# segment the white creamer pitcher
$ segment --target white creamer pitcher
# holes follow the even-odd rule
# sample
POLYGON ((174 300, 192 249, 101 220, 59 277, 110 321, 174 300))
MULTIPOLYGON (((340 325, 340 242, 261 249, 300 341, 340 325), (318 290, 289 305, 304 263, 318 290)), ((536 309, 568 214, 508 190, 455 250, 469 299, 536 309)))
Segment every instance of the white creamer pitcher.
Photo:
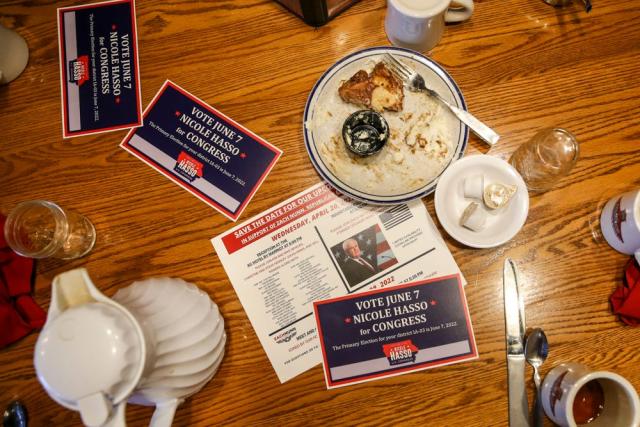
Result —
POLYGON ((53 282, 52 299, 46 323, 36 343, 34 361, 38 379, 51 397, 61 405, 79 412, 85 426, 125 426, 125 408, 127 402, 157 406, 149 425, 156 427, 170 426, 177 406, 186 398, 200 390, 215 375, 223 358, 226 339, 223 320, 217 307, 206 294, 195 286, 179 279, 162 278, 145 280, 118 291, 113 299, 106 297, 92 283, 85 269, 76 269, 56 276, 53 282))

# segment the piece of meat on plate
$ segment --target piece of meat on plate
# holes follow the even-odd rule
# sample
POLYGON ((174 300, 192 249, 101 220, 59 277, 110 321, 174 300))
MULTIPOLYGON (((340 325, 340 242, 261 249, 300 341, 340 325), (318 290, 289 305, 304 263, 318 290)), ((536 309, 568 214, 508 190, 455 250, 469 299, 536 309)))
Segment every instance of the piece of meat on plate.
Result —
POLYGON ((348 80, 343 83, 338 90, 339 94, 343 101, 370 108, 380 112, 384 110, 401 111, 403 107, 403 103, 404 95, 402 82, 390 72, 391 71, 381 62, 376 64, 370 75, 365 70, 359 70, 348 80))
POLYGON ((402 111, 404 95, 402 82, 394 75, 390 71, 384 64, 380 62, 374 68, 371 74, 371 79, 375 87, 372 93, 371 105, 374 110, 381 111, 385 109, 393 111, 402 111))
POLYGON ((375 88, 367 72, 363 70, 360 70, 341 85, 338 91, 342 100, 346 102, 364 106, 368 108, 371 107, 371 103, 372 93, 375 88))

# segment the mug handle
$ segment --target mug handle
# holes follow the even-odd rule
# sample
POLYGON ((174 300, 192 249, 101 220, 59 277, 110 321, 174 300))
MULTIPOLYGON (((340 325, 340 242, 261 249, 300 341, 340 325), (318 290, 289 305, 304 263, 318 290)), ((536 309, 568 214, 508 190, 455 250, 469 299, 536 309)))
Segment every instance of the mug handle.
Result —
POLYGON ((448 8, 445 13, 445 22, 450 23, 461 22, 469 19, 474 11, 474 5, 473 0, 452 0, 457 6, 461 6, 461 9, 457 9, 448 8))

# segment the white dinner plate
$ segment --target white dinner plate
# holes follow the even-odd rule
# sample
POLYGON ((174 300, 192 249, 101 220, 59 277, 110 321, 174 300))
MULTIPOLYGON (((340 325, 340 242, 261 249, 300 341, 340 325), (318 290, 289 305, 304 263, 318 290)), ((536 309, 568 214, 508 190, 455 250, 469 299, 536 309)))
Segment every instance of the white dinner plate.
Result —
MULTIPOLYGON (((198 358, 184 363, 178 363, 157 368, 154 368, 148 379, 151 381, 155 379, 172 376, 182 376, 195 374, 204 370, 215 364, 221 355, 214 350, 213 351, 198 358)), ((222 338, 217 346, 224 345, 224 341, 222 338)))
MULTIPOLYGON (((453 154, 439 175, 420 187, 412 190, 398 191, 394 194, 366 192, 354 188, 333 173, 323 159, 320 153, 320 142, 313 138, 317 130, 308 130, 307 125, 311 123, 316 123, 315 117, 320 99, 326 99, 326 93, 336 87, 336 82, 347 79, 361 67, 373 60, 377 61, 382 59, 382 54, 391 53, 416 70, 424 77, 427 86, 435 90, 451 103, 466 111, 466 105, 459 87, 444 69, 432 60, 414 51, 395 47, 375 47, 356 52, 343 58, 330 67, 320 78, 313 88, 306 103, 303 120, 303 131, 306 148, 312 163, 319 174, 331 185, 341 192, 351 197, 364 202, 374 204, 396 204, 423 197, 434 191, 439 177, 446 168, 462 157, 467 146, 468 130, 466 126, 457 120, 453 120, 448 132, 452 139, 453 154)), ((405 93, 409 90, 405 88, 405 93)))
POLYGON ((213 332, 208 336, 202 340, 190 346, 165 353, 161 355, 156 354, 155 367, 161 367, 172 364, 185 363, 192 360, 198 359, 216 348, 225 335, 224 326, 224 322, 220 321, 213 332))
MULTIPOLYGON (((151 377, 145 379, 138 388, 142 389, 163 388, 177 388, 190 387, 201 382, 211 374, 217 365, 218 361, 223 357, 226 343, 226 335, 223 335, 219 343, 210 353, 210 364, 198 371, 186 374, 181 374, 177 371, 173 371, 169 375, 161 376, 156 376, 154 371, 151 377)), ((197 364, 203 358, 199 358, 191 361, 180 364, 186 370, 190 369, 191 365, 197 364)))
MULTIPOLYGON (((143 405, 152 405, 165 403, 175 399, 182 400, 200 391, 216 374, 221 364, 224 357, 224 351, 222 351, 213 366, 209 369, 207 377, 199 383, 192 386, 184 387, 180 387, 160 388, 156 387, 145 389, 138 389, 129 397, 128 402, 143 405)), ((223 348, 226 341, 226 336, 224 334, 222 344, 223 348)))
POLYGON ((202 298, 192 308, 192 309, 177 322, 163 327, 155 329, 155 334, 156 342, 161 342, 189 332, 203 323, 213 314, 214 318, 214 321, 218 321, 220 317, 219 309, 213 301, 202 298))
POLYGON ((477 155, 464 158, 458 161, 446 170, 441 176, 435 192, 435 207, 437 216, 440 222, 449 235, 460 243, 476 248, 488 248, 501 245, 510 240, 515 236, 525 223, 529 208, 529 198, 526 186, 522 178, 516 170, 507 162, 498 158, 485 155, 477 155), (480 231, 472 231, 460 225, 460 218, 465 208, 474 200, 465 198, 463 188, 465 178, 479 174, 483 174, 485 186, 494 183, 513 185, 517 187, 516 193, 508 205, 496 211, 490 211, 484 228, 480 231))
POLYGON ((188 347, 205 339, 216 331, 218 324, 223 322, 217 311, 210 310, 209 314, 201 323, 182 333, 166 340, 156 341, 155 354, 160 355, 188 347))

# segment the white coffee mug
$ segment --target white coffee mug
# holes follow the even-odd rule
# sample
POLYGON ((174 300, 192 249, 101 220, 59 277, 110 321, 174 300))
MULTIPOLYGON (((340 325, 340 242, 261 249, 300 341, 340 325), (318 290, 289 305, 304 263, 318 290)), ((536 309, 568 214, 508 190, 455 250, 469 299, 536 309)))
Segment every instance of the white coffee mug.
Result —
POLYGON ((628 192, 610 199, 605 205, 600 218, 602 232, 607 242, 611 247, 620 252, 629 255, 635 255, 636 259, 640 262, 640 189, 634 191, 628 192))
MULTIPOLYGON (((589 423, 589 427, 636 427, 640 425, 640 400, 636 391, 631 383, 621 376, 614 373, 602 371, 592 371, 585 366, 577 363, 564 363, 552 369, 547 375, 542 383, 541 394, 543 408, 547 416, 555 423, 564 427, 577 427, 577 421, 586 422, 574 416, 574 409, 577 415, 578 407, 574 408, 574 402, 588 396, 578 392, 588 383, 595 380, 596 384, 590 384, 592 392, 586 401, 593 403, 598 401, 602 404, 597 416, 589 423)), ((579 415, 585 416, 585 412, 579 415)))
POLYGON ((473 0, 435 0, 387 0, 387 12, 385 20, 385 28, 389 41, 394 45, 424 52, 431 50, 441 39, 444 31, 445 23, 461 22, 470 18, 474 9, 473 0), (453 2, 454 8, 450 7, 453 2))
POLYGON ((28 62, 29 53, 26 41, 17 33, 0 25, 0 84, 6 84, 17 78, 25 68, 28 62))

